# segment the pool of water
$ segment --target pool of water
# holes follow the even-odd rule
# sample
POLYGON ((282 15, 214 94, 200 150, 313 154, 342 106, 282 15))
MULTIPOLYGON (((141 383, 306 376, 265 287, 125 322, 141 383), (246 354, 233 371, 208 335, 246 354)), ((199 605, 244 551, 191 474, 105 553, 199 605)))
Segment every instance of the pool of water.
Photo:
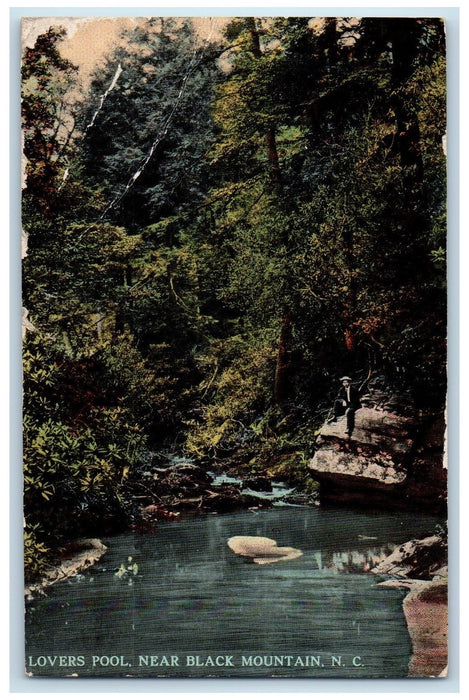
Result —
POLYGON ((48 590, 47 597, 28 602, 26 613, 26 670, 33 675, 62 676, 215 677, 405 677, 412 650, 401 605, 406 590, 378 587, 379 578, 369 572, 375 563, 407 539, 426 536, 434 530, 436 519, 422 514, 390 513, 330 508, 285 508, 202 516, 159 525, 155 532, 139 535, 132 532, 103 540, 109 549, 101 561, 81 575, 48 590), (242 535, 267 537, 304 552, 299 558, 260 566, 231 552, 226 543, 229 538, 242 535))

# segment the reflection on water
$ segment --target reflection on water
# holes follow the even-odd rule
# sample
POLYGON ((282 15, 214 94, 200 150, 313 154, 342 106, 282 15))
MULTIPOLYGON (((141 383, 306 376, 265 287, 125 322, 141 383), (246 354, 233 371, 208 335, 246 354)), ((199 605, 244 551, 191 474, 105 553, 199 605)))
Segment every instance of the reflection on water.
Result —
POLYGON ((317 560, 319 568, 327 568, 333 571, 341 572, 356 573, 367 572, 374 568, 374 566, 388 556, 393 550, 392 546, 386 547, 374 548, 363 551, 332 552, 324 556, 319 551, 317 560))
POLYGON ((29 603, 26 617, 27 669, 35 675, 142 676, 196 676, 393 677, 406 676, 411 649, 401 605, 404 591, 377 587, 377 578, 368 571, 398 543, 433 532, 435 520, 424 515, 372 513, 346 509, 286 508, 205 516, 161 525, 156 532, 143 535, 129 533, 104 541, 110 549, 99 563, 73 581, 56 585, 47 598, 29 603), (236 536, 274 539, 280 547, 290 547, 303 551, 299 558, 259 566, 231 551, 226 542, 236 536), (115 576, 130 556, 138 568, 127 576, 115 576), (61 655, 67 655, 63 666, 58 666, 61 655))

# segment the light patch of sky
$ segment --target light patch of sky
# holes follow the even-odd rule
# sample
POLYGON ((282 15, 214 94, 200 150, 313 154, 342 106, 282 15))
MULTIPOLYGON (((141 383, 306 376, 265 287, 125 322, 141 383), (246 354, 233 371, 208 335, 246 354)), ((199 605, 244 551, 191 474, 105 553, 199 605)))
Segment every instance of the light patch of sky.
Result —
MULTIPOLYGON (((67 34, 60 47, 61 55, 79 67, 81 81, 85 86, 92 71, 117 44, 122 31, 136 25, 142 17, 52 17, 28 17, 22 18, 22 42, 23 48, 33 46, 38 35, 48 30, 50 26, 62 26, 66 29, 67 34)), ((231 17, 192 17, 195 30, 202 41, 220 39, 224 28, 231 17)), ((324 25, 324 17, 313 17, 310 22, 311 29, 320 32, 324 25)), ((353 37, 353 24, 360 21, 352 17, 343 20, 352 30, 349 36, 353 37)))
POLYGON ((59 25, 65 27, 69 38, 73 37, 80 24, 88 20, 85 18, 75 18, 59 17, 55 18, 47 17, 24 17, 21 21, 21 39, 23 48, 32 48, 38 35, 44 33, 53 25, 59 25))
MULTIPOLYGON (((50 26, 62 26, 67 30, 67 35, 60 46, 60 54, 79 67, 81 81, 86 84, 90 74, 96 66, 118 43, 122 31, 136 25, 141 17, 90 17, 86 18, 62 17, 52 17, 28 17, 22 19, 22 48, 33 46, 38 35, 47 31, 50 26)), ((225 17, 192 17, 196 32, 203 41, 219 39, 225 26, 230 19, 225 17)))
POLYGON ((87 18, 57 17, 37 17, 22 18, 22 45, 23 49, 34 45, 37 36, 45 32, 52 26, 65 28, 67 34, 60 46, 60 54, 79 67, 80 77, 85 83, 98 62, 115 46, 123 29, 129 28, 136 23, 135 18, 127 17, 104 17, 100 18, 92 17, 87 18))

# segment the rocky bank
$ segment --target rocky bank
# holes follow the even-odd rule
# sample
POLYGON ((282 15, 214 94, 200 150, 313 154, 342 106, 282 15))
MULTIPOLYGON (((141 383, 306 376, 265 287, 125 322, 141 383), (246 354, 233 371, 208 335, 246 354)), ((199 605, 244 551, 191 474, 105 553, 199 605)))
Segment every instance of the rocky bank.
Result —
MULTIPOLYGON (((447 468, 445 462, 445 416, 412 411, 401 401, 374 387, 362 400, 362 407, 355 413, 355 429, 350 440, 346 434, 345 416, 333 422, 325 422, 318 432, 314 454, 309 464, 310 475, 320 484, 319 501, 371 507, 386 507, 404 510, 424 510, 445 515, 447 506, 447 468)), ((422 540, 413 540, 402 545, 372 571, 386 580, 377 585, 409 588, 409 592, 402 603, 413 651, 409 667, 409 677, 446 677, 448 660, 447 541, 442 536, 433 535, 422 540)))
POLYGON ((310 474, 320 485, 320 501, 348 504, 382 506, 404 509, 428 509, 444 514, 446 507, 447 470, 444 461, 445 424, 442 416, 425 415, 397 410, 391 405, 385 408, 364 397, 362 407, 355 413, 355 429, 351 438, 347 438, 345 416, 332 423, 325 422, 319 431, 315 445, 315 453, 309 464, 310 474))
POLYGON ((97 538, 83 539, 76 540, 61 548, 58 554, 59 563, 48 568, 39 580, 29 584, 25 588, 25 593, 26 598, 32 598, 38 595, 42 595, 45 589, 59 582, 64 581, 75 576, 95 564, 104 554, 108 548, 97 538))
POLYGON ((407 587, 409 591, 402 604, 412 645, 412 656, 409 666, 409 677, 445 677, 447 673, 448 659, 448 591, 447 548, 446 538, 435 534, 422 540, 412 540, 398 547, 391 555, 371 571, 386 579, 378 585, 390 587, 407 587))

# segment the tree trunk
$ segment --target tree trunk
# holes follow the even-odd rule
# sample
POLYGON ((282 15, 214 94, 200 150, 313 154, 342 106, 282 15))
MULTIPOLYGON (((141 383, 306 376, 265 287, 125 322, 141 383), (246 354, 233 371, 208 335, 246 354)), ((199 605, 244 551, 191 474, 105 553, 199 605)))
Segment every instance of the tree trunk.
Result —
POLYGON ((291 312, 286 305, 283 310, 278 354, 274 390, 274 399, 277 404, 282 404, 287 397, 288 393, 289 380, 290 358, 292 339, 292 327, 291 312))
POLYGON ((342 233, 342 238, 345 251, 345 255, 347 279, 347 290, 344 301, 344 310, 345 330, 344 334, 345 340, 345 346, 348 353, 353 353, 356 348, 356 335, 354 323, 356 316, 356 281, 353 273, 355 264, 354 247, 354 239, 353 232, 349 229, 345 229, 342 233))
POLYGON ((402 168, 406 170, 405 180, 406 186, 406 193, 410 194, 413 188, 422 184, 423 180, 423 163, 420 144, 420 131, 417 115, 406 108, 400 99, 397 96, 393 101, 393 106, 396 122, 396 142, 400 157, 400 161, 402 168))
POLYGON ((392 79, 396 92, 392 104, 396 121, 396 143, 400 156, 401 166, 405 169, 406 197, 412 197, 412 190, 423 182, 423 163, 420 144, 420 131, 417 115, 407 107, 404 100, 399 95, 399 88, 409 79, 412 74, 415 56, 417 52, 418 40, 421 33, 421 28, 417 20, 409 18, 397 18, 389 22, 389 38, 392 49, 392 79))
POLYGON ((247 24, 252 43, 252 49, 253 53, 256 58, 261 58, 260 39, 259 34, 254 17, 247 17, 247 24))
POLYGON ((280 186, 281 184, 281 174, 278 155, 276 141, 275 129, 271 128, 267 133, 266 137, 268 152, 272 180, 275 185, 280 186))
MULTIPOLYGON (((273 394, 275 403, 281 405, 287 397, 289 388, 289 379, 290 359, 292 343, 292 313, 284 297, 278 352, 273 394)), ((266 142, 272 182, 276 191, 280 193, 282 184, 281 171, 277 149, 275 127, 273 126, 266 132, 266 142)), ((254 18, 250 17, 246 21, 251 40, 251 49, 254 56, 258 59, 262 56, 259 32, 254 18)), ((282 231, 282 240, 288 252, 289 241, 286 232, 282 231)), ((285 297, 288 291, 284 289, 280 292, 285 297)), ((288 280, 285 285, 288 287, 288 280)))

